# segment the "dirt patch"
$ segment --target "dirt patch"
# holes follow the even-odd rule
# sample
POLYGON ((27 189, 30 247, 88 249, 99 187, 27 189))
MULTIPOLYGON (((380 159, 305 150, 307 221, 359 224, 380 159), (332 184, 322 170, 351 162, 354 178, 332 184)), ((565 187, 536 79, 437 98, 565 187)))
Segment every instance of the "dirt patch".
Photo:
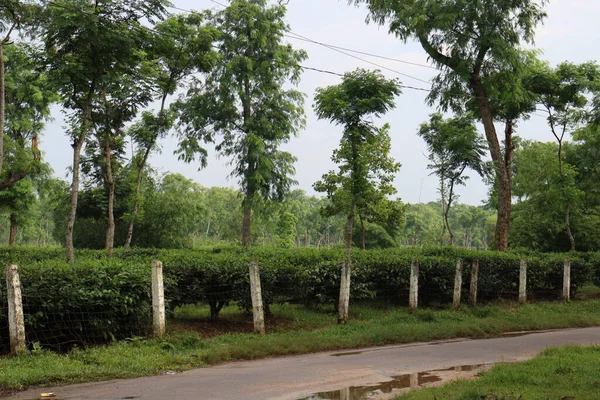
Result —
POLYGON ((16 392, 12 390, 8 390, 2 389, 0 387, 0 398, 5 398, 10 396, 16 392))
MULTIPOLYGON (((225 334, 241 334, 250 333, 254 332, 252 315, 238 315, 222 317, 217 321, 212 321, 208 318, 188 319, 173 319, 169 324, 169 333, 180 333, 193 332, 197 333, 204 338, 210 338, 225 334)), ((291 319, 275 316, 265 316, 265 321, 266 329, 270 332, 282 332, 303 329, 309 329, 314 328, 309 324, 296 321, 291 319)))

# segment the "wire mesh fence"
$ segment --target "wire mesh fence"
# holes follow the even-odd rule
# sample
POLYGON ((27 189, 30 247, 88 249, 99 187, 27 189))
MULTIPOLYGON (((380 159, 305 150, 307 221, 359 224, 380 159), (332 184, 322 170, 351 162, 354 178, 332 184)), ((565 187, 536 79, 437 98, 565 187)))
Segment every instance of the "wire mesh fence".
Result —
MULTIPOLYGON (((95 345, 152 333, 153 312, 151 263, 146 261, 133 265, 117 263, 98 267, 93 260, 82 267, 55 268, 44 271, 34 268, 23 268, 21 275, 21 282, 26 348, 30 349, 43 348, 65 353, 75 346, 95 345)), ((225 306, 234 304, 247 313, 257 312, 252 296, 251 282, 247 260, 236 261, 234 267, 221 269, 218 265, 183 267, 172 259, 165 265, 164 288, 164 307, 171 316, 177 306, 200 303, 208 305, 207 318, 215 322, 225 306)), ((342 260, 325 260, 307 269, 292 265, 282 266, 268 263, 260 272, 262 310, 269 316, 272 304, 297 304, 309 307, 326 306, 334 310, 338 306, 342 260)), ((411 263, 402 262, 391 269, 384 259, 380 264, 358 265, 351 272, 351 301, 366 301, 383 308, 408 307, 411 290, 411 263)), ((516 302, 519 298, 519 289, 522 280, 519 259, 501 264, 478 260, 462 260, 460 292, 461 304, 468 304, 472 297, 473 264, 478 268, 476 297, 478 304, 500 299, 516 302)), ((456 259, 425 258, 419 260, 417 307, 449 308, 456 300, 456 259)), ((560 299, 563 295, 563 279, 566 272, 561 263, 542 268, 534 262, 527 272, 527 300, 560 299)), ((0 285, 0 352, 6 353, 10 350, 7 289, 6 285, 0 285)), ((585 271, 578 271, 584 264, 578 264, 568 273, 574 277, 566 286, 581 284, 585 271)))

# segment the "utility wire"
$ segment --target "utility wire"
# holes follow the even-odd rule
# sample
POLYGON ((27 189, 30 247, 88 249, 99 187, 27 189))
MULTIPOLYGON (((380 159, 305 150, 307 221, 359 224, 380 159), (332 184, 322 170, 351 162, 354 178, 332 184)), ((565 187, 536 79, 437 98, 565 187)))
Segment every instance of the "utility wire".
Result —
POLYGON ((298 40, 315 44, 325 47, 341 50, 372 57, 409 65, 417 66, 430 69, 437 70, 441 70, 441 69, 430 65, 417 63, 375 54, 353 49, 334 45, 321 42, 311 39, 302 37, 300 35, 290 32, 291 34, 299 36, 284 35, 287 37, 298 40))
MULTIPOLYGON (((285 34, 286 37, 319 45, 347 56, 397 74, 423 83, 430 84, 430 82, 379 64, 351 54, 349 52, 385 59, 393 61, 437 70, 437 68, 427 65, 410 62, 364 52, 352 49, 345 48, 317 41, 296 33, 292 31, 288 31, 289 34, 285 34)), ((175 9, 182 12, 193 13, 193 10, 185 9, 179 7, 171 6, 169 8, 175 9)), ((227 6, 215 0, 208 0, 225 8, 227 6)))
MULTIPOLYGON (((299 67, 303 69, 320 73, 342 77, 344 77, 344 74, 322 68, 310 67, 300 64, 295 64, 299 67)), ((152 28, 142 25, 135 25, 127 24, 133 29, 144 30, 152 32, 158 35, 166 36, 177 39, 182 39, 179 37, 158 31, 152 28)), ((338 46, 323 44, 324 46, 340 52, 349 56, 391 71, 403 75, 407 75, 400 72, 363 59, 334 48, 338 46)), ((51 0, 42 0, 43 3, 70 10, 80 12, 87 15, 96 16, 96 14, 57 3, 51 0)), ((430 92, 433 90, 429 88, 416 87, 409 85, 399 84, 401 88, 425 92, 430 92)), ((195 13, 195 11, 171 6, 167 7, 188 13, 195 13)), ((289 32, 303 39, 310 42, 319 43, 311 39, 306 38, 301 35, 289 32)), ((225 5, 215 0, 208 0, 223 7, 228 7, 225 5)), ((410 77, 421 81, 430 85, 430 83, 421 79, 409 76, 410 77)), ((531 115, 545 118, 544 116, 533 113, 531 115)), ((281 65, 289 65, 274 60, 273 61, 281 65)), ((547 110, 535 109, 535 111, 544 112, 547 110)), ((219 50, 219 46, 213 45, 212 47, 219 50)), ((474 98, 479 98, 476 96, 468 96, 474 98)), ((492 98, 486 98, 489 100, 495 100, 492 98)), ((435 68, 433 67, 426 66, 430 68, 435 68)))
MULTIPOLYGON (((430 84, 430 82, 410 75, 393 69, 371 61, 365 59, 354 55, 347 52, 326 44, 321 44, 323 46, 327 48, 347 56, 375 66, 406 77, 428 84, 430 84)), ((319 42, 314 41, 303 36, 298 34, 296 34, 290 31, 290 33, 299 37, 303 40, 308 41, 314 43, 320 44, 319 42)), ((291 36, 285 35, 289 37, 291 36)))

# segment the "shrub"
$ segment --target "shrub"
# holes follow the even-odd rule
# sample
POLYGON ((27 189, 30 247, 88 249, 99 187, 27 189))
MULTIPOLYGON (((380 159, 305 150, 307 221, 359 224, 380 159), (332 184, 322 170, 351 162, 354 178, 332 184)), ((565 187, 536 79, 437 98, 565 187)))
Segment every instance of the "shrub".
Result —
MULTIPOLYGON (((251 308, 248 263, 253 260, 259 262, 264 306, 267 313, 272 303, 295 302, 310 305, 337 305, 340 269, 344 259, 344 251, 340 249, 282 249, 260 248, 249 250, 236 247, 225 247, 188 250, 118 249, 113 259, 107 260, 103 251, 84 250, 76 252, 76 266, 70 266, 63 261, 64 249, 13 248, 0 250, 0 261, 5 265, 12 263, 20 266, 29 343, 39 341, 60 349, 82 343, 96 343, 143 333, 150 319, 151 307, 151 260, 160 259, 164 266, 166 304, 169 311, 180 305, 203 302, 210 305, 212 319, 217 319, 222 306, 234 302, 247 311, 251 308)), ((565 254, 505 253, 439 247, 420 249, 352 250, 352 299, 372 299, 389 304, 405 305, 408 300, 410 267, 412 260, 418 260, 420 267, 419 300, 421 304, 439 304, 452 302, 456 260, 463 259, 463 296, 467 297, 472 260, 479 260, 479 298, 484 301, 502 298, 517 299, 520 260, 525 257, 528 262, 528 298, 559 298, 562 287, 562 277, 565 254)), ((596 279, 600 284, 600 254, 569 253, 572 263, 571 285, 573 293, 590 279, 592 269, 596 279)), ((0 285, 0 347, 7 344, 5 285, 0 285)))
MULTIPOLYGON (((47 260, 20 264, 20 272, 27 339, 28 343, 40 342, 45 345, 62 351, 78 344, 100 343, 145 333, 151 317, 151 270, 144 265, 128 263, 121 260, 105 260, 81 259, 73 267, 63 261, 47 260)), ((6 326, 7 303, 5 286, 1 284, 0 298, 0 326, 6 326)), ((8 346, 8 332, 4 328, 0 333, 0 346, 8 346)))

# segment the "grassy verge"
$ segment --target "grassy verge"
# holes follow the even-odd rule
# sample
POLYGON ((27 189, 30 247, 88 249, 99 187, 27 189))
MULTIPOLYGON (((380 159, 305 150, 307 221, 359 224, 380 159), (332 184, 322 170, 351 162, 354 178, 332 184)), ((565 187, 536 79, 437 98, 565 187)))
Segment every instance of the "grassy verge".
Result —
POLYGON ((587 399, 591 400, 600 398, 600 347, 571 347, 547 349, 537 358, 522 363, 497 365, 488 372, 482 372, 478 380, 453 382, 440 387, 417 390, 398 397, 397 400, 420 400, 443 399, 466 400, 474 399, 487 400, 552 399, 587 399))
MULTIPOLYGON (((64 356, 41 350, 20 357, 0 358, 0 389, 21 389, 32 386, 62 384, 118 378, 128 378, 162 373, 168 370, 184 370, 232 360, 245 360, 266 357, 370 346, 461 337, 491 337, 510 331, 595 326, 600 326, 600 298, 567 303, 551 302, 519 306, 514 303, 498 303, 474 308, 464 307, 459 311, 424 309, 412 312, 404 308, 384 309, 374 306, 353 304, 351 318, 346 326, 335 325, 335 315, 328 310, 309 310, 301 306, 283 305, 272 308, 275 316, 267 327, 270 334, 264 336, 242 333, 235 333, 207 335, 199 330, 198 323, 206 325, 211 324, 204 320, 207 309, 191 307, 180 310, 178 319, 172 322, 170 334, 162 340, 137 338, 103 347, 75 349, 64 356)), ((223 312, 223 323, 251 327, 250 319, 230 307, 223 312)))

